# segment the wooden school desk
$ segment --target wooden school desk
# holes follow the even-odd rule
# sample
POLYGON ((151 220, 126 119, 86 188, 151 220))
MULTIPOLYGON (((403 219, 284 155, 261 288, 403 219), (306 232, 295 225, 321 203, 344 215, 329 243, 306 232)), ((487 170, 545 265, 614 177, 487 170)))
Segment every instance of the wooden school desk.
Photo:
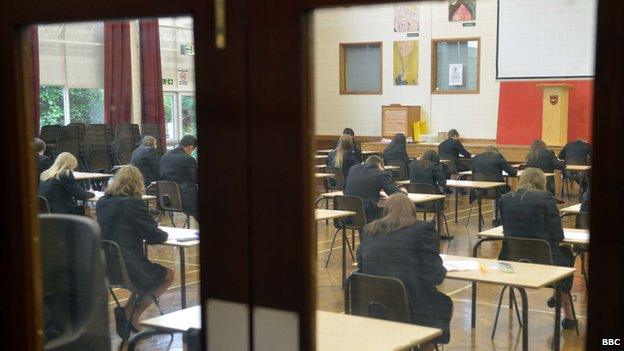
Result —
POLYGON ((113 176, 113 174, 100 173, 82 172, 73 172, 74 176, 77 181, 84 180, 89 180, 102 179, 109 178, 113 176))
MULTIPOLYGON (((316 345, 318 351, 330 351, 339 350, 343 351, 378 350, 406 350, 428 342, 443 333, 440 329, 376 319, 325 311, 316 311, 316 345)), ((142 321, 141 325, 155 330, 162 333, 187 332, 190 328, 198 329, 202 327, 200 305, 142 321)))
MULTIPOLYGON (((502 176, 505 177, 519 177, 522 175, 523 171, 524 170, 519 170, 515 176, 510 176, 506 171, 502 171, 502 176)), ((457 173, 458 175, 467 176, 473 176, 472 171, 463 171, 457 173)), ((545 173, 543 174, 547 177, 554 177, 555 175, 555 173, 545 173)))
MULTIPOLYGON (((337 219, 341 221, 342 231, 341 229, 342 243, 342 248, 341 252, 342 260, 341 272, 342 276, 342 286, 344 287, 346 276, 346 242, 347 244, 346 226, 344 222, 344 218, 352 216, 356 214, 356 212, 350 211, 331 210, 325 209, 315 209, 315 219, 318 223, 318 221, 333 219, 337 219)), ((355 240, 353 239, 354 250, 355 252, 355 240)))
MULTIPOLYGON (((450 179, 445 181, 447 187, 461 188, 484 189, 488 189, 500 186, 506 185, 506 183, 502 182, 471 181, 465 180, 454 180, 450 179)), ((482 224, 480 219, 482 214, 482 208, 481 199, 477 197, 478 211, 478 231, 480 232, 482 229, 482 224)), ((458 220, 458 195, 456 190, 455 192, 455 224, 458 220)), ((411 182, 408 180, 396 182, 399 184, 408 184, 411 182)))
POLYGON ((580 203, 571 206, 559 209, 560 213, 563 214, 578 214, 582 212, 580 208, 581 208, 581 204, 580 203))
MULTIPOLYGON (((96 202, 105 195, 105 193, 100 191, 94 191, 92 192, 96 195, 95 196, 91 198, 85 201, 96 202)), ((152 200, 157 198, 156 196, 152 195, 142 195, 141 198, 143 200, 147 202, 147 201, 152 200)))
POLYGON ((572 171, 585 172, 591 170, 591 165, 566 165, 565 170, 572 171))
POLYGON ((199 245, 199 237, 195 234, 198 234, 200 230, 196 229, 179 228, 159 226, 158 228, 168 233, 168 239, 163 243, 161 245, 177 247, 179 252, 180 266, 180 282, 181 304, 182 308, 186 308, 187 303, 186 290, 186 281, 185 258, 185 249, 199 245), (198 237, 194 240, 184 241, 179 241, 178 239, 194 238, 192 237, 198 237))
MULTIPOLYGON (((426 194, 408 193, 407 195, 410 200, 415 204, 425 203, 427 202, 439 200, 445 198, 445 196, 440 194, 426 194)), ((333 192, 319 194, 320 198, 333 198, 337 196, 344 196, 343 191, 337 191, 333 192)), ((382 190, 380 193, 381 199, 388 197, 382 190)))
POLYGON ((494 264, 502 262, 507 263, 513 267, 514 272, 510 273, 495 271, 488 269, 484 270, 452 271, 447 272, 446 278, 468 281, 472 283, 471 311, 471 327, 475 328, 476 308, 476 293, 477 283, 481 282, 513 287, 518 289, 521 297, 522 313, 522 351, 528 351, 528 345, 528 301, 525 289, 540 289, 555 284, 555 298, 556 302, 555 313, 555 330, 553 340, 553 348, 558 351, 560 342, 561 296, 561 290, 558 282, 574 273, 575 268, 536 264, 457 256, 440 254, 444 261, 474 261, 484 265, 494 264))
POLYGON ((318 160, 323 160, 327 158, 327 155, 315 155, 314 158, 318 160))
POLYGON ((315 178, 328 178, 334 176, 334 174, 328 173, 317 173, 319 172, 315 173, 315 178))

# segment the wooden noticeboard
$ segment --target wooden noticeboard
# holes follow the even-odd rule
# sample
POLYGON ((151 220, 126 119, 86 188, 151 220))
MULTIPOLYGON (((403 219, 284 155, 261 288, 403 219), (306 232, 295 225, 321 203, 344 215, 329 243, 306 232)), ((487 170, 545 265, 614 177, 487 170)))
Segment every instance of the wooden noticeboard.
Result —
POLYGON ((382 137, 392 137, 397 133, 402 133, 407 137, 413 137, 413 123, 420 121, 420 106, 404 106, 397 104, 388 105, 382 106, 382 137))

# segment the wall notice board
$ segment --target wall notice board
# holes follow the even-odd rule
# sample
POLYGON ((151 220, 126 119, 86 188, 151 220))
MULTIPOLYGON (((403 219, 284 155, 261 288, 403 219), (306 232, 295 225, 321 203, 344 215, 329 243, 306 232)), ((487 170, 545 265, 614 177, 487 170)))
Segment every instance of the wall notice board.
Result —
POLYGON ((382 108, 382 137, 392 137, 397 133, 402 133, 408 137, 413 137, 413 124, 420 121, 420 106, 404 106, 399 104, 383 105, 382 108))

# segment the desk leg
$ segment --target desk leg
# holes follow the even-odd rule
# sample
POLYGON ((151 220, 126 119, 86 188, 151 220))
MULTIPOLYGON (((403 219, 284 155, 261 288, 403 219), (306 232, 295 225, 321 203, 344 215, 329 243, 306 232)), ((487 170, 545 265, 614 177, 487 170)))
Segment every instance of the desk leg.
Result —
POLYGON ((518 291, 519 291, 521 296, 522 312, 522 351, 528 351, 528 301, 526 292, 524 288, 518 287, 518 291))
POLYGON ((475 329, 476 317, 476 302, 477 288, 477 284, 476 282, 472 282, 471 301, 471 328, 475 329))
POLYGON ((346 226, 344 222, 342 224, 342 277, 342 285, 343 289, 344 289, 346 277, 346 249, 347 241, 346 226))
POLYGON ((457 194, 458 188, 455 188, 455 195, 454 193, 455 199, 455 223, 458 223, 458 192, 457 194))
POLYGON ((558 351, 560 348, 560 332, 561 324, 560 326, 561 314, 561 293, 560 284, 558 281, 555 285, 555 327, 553 339, 553 350, 558 351))
POLYGON ((187 305, 186 296, 186 285, 185 258, 185 254, 184 247, 180 245, 179 249, 180 263, 180 276, 181 286, 180 284, 181 292, 181 303, 182 309, 185 309, 187 305))
POLYGON ((482 220, 481 222, 482 216, 482 202, 480 196, 477 200, 478 204, 478 232, 480 233, 482 230, 482 220))

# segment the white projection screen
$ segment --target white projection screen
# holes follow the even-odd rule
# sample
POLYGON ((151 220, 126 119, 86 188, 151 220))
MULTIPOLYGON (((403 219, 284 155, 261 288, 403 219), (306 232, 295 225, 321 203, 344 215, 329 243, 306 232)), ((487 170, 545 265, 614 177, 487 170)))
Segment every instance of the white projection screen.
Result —
POLYGON ((597 6, 597 0, 498 0, 498 7, 497 79, 539 78, 594 77, 594 64, 597 6))

